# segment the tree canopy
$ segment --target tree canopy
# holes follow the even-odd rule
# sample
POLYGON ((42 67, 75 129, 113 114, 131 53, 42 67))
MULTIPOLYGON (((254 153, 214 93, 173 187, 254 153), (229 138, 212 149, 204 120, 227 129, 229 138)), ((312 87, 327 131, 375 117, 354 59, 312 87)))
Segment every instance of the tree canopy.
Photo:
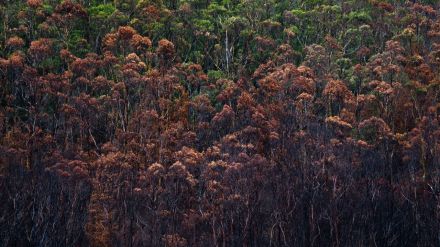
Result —
POLYGON ((384 0, 168 0, 0 0, 0 246, 349 246, 440 246, 440 3, 435 0, 388 1, 384 0))

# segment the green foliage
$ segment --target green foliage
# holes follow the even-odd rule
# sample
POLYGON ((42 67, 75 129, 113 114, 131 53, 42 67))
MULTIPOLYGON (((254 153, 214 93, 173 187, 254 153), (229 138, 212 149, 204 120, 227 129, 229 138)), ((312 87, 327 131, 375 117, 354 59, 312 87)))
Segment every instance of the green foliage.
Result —
POLYGON ((248 26, 249 25, 249 21, 245 18, 236 16, 233 16, 228 18, 224 21, 223 25, 225 29, 242 29, 248 26))
POLYGON ((295 9, 291 10, 291 12, 295 17, 302 18, 306 17, 308 15, 308 11, 307 11, 300 9, 295 9))
POLYGON ((60 58, 56 56, 55 56, 43 60, 38 66, 41 69, 51 71, 57 71, 60 67, 61 69, 62 64, 63 64, 60 58))
POLYGON ((116 10, 116 8, 111 4, 100 4, 100 5, 89 8, 88 11, 89 15, 93 18, 106 19, 110 17, 116 10))
POLYGON ((289 26, 291 27, 285 28, 288 30, 296 34, 300 32, 299 28, 297 26, 293 25, 289 26))
POLYGON ((313 9, 316 11, 326 13, 339 14, 343 11, 342 10, 341 6, 337 5, 318 5, 313 9))
POLYGON ((353 11, 348 14, 346 18, 349 20, 347 21, 354 22, 367 23, 372 21, 372 18, 368 12, 364 10, 360 11, 353 11))
POLYGON ((195 20, 194 24, 197 29, 203 31, 212 31, 214 30, 214 26, 212 22, 209 20, 201 19, 199 20, 195 20))
POLYGON ((77 56, 82 57, 90 51, 90 46, 84 36, 86 31, 82 30, 74 30, 69 37, 68 43, 68 47, 67 48, 72 51, 77 56))
POLYGON ((217 80, 225 77, 225 75, 222 71, 216 70, 209 70, 207 74, 209 80, 212 81, 217 81, 217 80))
POLYGON ((227 12, 227 11, 226 7, 215 2, 212 2, 208 7, 206 10, 206 14, 210 15, 215 18, 216 17, 223 15, 227 12))
POLYGON ((42 7, 43 12, 47 15, 49 15, 53 13, 54 9, 52 5, 44 4, 42 7))

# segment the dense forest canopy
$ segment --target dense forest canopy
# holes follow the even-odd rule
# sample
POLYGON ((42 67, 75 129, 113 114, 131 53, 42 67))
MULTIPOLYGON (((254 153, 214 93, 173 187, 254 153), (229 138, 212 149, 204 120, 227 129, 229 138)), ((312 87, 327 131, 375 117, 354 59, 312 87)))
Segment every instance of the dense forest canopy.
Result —
POLYGON ((440 246, 440 2, 432 0, 142 0, 0 0, 0 246, 375 246, 440 246))

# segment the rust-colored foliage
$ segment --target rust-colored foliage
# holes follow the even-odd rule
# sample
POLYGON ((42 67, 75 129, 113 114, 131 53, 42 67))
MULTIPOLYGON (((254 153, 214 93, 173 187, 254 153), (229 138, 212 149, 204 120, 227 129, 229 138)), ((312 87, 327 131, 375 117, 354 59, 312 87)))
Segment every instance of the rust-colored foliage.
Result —
POLYGON ((32 8, 37 8, 41 6, 42 6, 43 2, 42 0, 28 0, 27 3, 28 6, 32 8))
POLYGON ((332 1, 324 5, 315 1, 274 1, 263 4, 253 0, 240 4, 217 1, 1 1, 0 78, 0 246, 398 246, 439 246, 440 158, 440 20, 438 4, 423 4, 419 1, 332 1))

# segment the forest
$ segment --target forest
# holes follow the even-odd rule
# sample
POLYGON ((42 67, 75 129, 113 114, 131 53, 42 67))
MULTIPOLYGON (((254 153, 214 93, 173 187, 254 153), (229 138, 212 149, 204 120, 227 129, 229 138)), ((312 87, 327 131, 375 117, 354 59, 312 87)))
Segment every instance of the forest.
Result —
POLYGON ((440 2, 436 0, 0 0, 0 246, 120 247, 155 246, 171 247, 292 246, 440 246, 440 2))

